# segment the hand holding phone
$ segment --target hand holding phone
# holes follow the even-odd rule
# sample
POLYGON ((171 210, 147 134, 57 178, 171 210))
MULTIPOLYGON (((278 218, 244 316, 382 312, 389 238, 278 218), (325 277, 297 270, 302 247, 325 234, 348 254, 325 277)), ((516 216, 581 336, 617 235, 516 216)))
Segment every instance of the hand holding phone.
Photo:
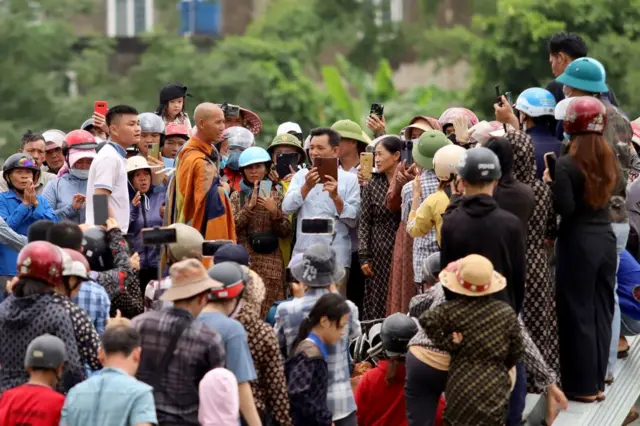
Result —
POLYGON ((301 225, 301 234, 322 235, 332 235, 334 232, 334 220, 331 218, 303 218, 301 225))
POLYGON ((380 118, 382 118, 384 114, 384 105, 379 103, 371 103, 370 115, 375 115, 380 118))
POLYGON ((334 157, 329 157, 325 158, 319 157, 320 158, 315 158, 314 165, 317 169, 320 179, 320 183, 324 184, 328 181, 327 176, 332 177, 336 182, 338 179, 338 159, 334 157))
POLYGON ((277 154, 275 167, 277 172, 280 179, 283 179, 287 176, 293 172, 291 170, 293 167, 294 171, 298 163, 300 154, 293 152, 295 153, 283 153, 277 154))
POLYGON ((175 228, 165 227, 159 228, 148 228, 142 229, 142 239, 144 245, 158 245, 171 244, 177 242, 177 236, 175 228))
POLYGON ((406 168, 409 168, 414 163, 412 154, 413 146, 413 141, 405 141, 402 148, 401 153, 401 160, 406 168))
POLYGON ((270 198, 271 194, 272 186, 273 182, 269 179, 265 179, 265 180, 260 181, 259 188, 259 196, 263 198, 270 198))
POLYGON ((148 156, 154 158, 158 159, 160 154, 160 147, 159 143, 152 143, 148 145, 148 156))

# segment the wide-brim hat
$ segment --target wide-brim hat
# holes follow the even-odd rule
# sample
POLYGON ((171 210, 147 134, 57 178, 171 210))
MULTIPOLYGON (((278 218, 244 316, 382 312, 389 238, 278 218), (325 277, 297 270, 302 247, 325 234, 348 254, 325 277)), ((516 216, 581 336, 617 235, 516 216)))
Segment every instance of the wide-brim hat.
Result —
POLYGON ((341 138, 350 139, 357 141, 367 146, 368 146, 371 140, 366 134, 358 124, 353 121, 349 120, 341 120, 334 123, 331 127, 331 129, 339 133, 341 138))
MULTIPOLYGON (((259 116, 254 112, 248 109, 239 106, 240 115, 242 119, 242 126, 251 131, 254 136, 258 136, 262 128, 262 122, 259 116)), ((220 107, 222 107, 222 104, 216 104, 220 107)))
POLYGON ((286 134, 278 134, 267 148, 267 152, 272 155, 275 148, 279 146, 289 146, 297 149, 301 156, 300 162, 306 161, 306 153, 303 147, 301 142, 294 135, 285 133, 286 134))
POLYGON ((425 131, 432 130, 437 130, 441 131, 442 127, 438 120, 432 117, 424 116, 414 116, 411 120, 408 126, 403 129, 405 131, 409 129, 417 129, 425 131), (421 123, 418 123, 419 120, 424 120, 429 124, 430 128, 421 123))
POLYGON ((210 278, 207 271, 199 260, 193 259, 189 259, 178 262, 171 266, 170 271, 171 287, 164 292, 160 298, 163 301, 172 301, 188 299, 197 295, 215 288, 222 288, 223 284, 210 278))
POLYGON ((302 283, 311 287, 327 287, 332 284, 336 284, 343 279, 346 273, 345 268, 337 263, 335 251, 328 244, 322 243, 316 243, 311 246, 305 251, 301 262, 291 267, 291 274, 297 281, 302 283))
POLYGON ((503 290, 506 286, 506 279, 494 270, 493 265, 488 259, 482 256, 473 254, 449 264, 439 275, 440 281, 444 287, 455 293, 467 296, 476 297, 489 295, 503 290))
POLYGON ((128 173, 143 169, 150 169, 148 170, 161 168, 164 166, 158 165, 151 166, 144 157, 140 156, 134 156, 127 159, 127 163, 126 172, 128 173))

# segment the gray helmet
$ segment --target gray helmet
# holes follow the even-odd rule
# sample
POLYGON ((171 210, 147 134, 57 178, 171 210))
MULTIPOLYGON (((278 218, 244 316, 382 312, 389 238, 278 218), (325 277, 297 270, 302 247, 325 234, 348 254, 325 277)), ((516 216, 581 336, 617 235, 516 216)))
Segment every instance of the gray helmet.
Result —
POLYGON ((417 323, 410 316, 400 313, 396 313, 383 320, 381 332, 381 339, 382 345, 388 357, 393 357, 404 356, 408 349, 409 342, 418 331, 417 323))
POLYGON ((164 134, 165 130, 165 126, 164 122, 162 118, 156 114, 151 112, 146 112, 138 115, 138 120, 139 118, 141 128, 141 132, 146 133, 155 133, 164 134))
POLYGON ((223 138, 227 140, 230 148, 239 148, 244 150, 254 145, 255 139, 253 133, 244 127, 235 126, 229 128, 225 130, 223 138))
POLYGON ((89 130, 94 127, 93 119, 91 117, 83 122, 80 128, 82 130, 89 130))
POLYGON ((176 242, 168 245, 168 252, 171 263, 193 258, 194 259, 202 259, 202 248, 204 241, 202 234, 194 228, 186 224, 176 223, 168 227, 176 229, 176 242))
POLYGON ((423 281, 433 281, 429 283, 434 284, 437 280, 438 275, 441 271, 440 258, 441 260, 440 252, 435 252, 428 256, 423 262, 422 269, 422 273, 423 281))
POLYGON ((487 148, 483 147, 476 147, 466 151, 461 157, 458 167, 458 175, 463 179, 471 183, 489 182, 499 180, 501 176, 501 172, 500 161, 494 152, 487 148))
POLYGON ((56 369, 67 360, 67 354, 65 344, 60 338, 49 334, 45 334, 32 340, 28 346, 25 357, 24 363, 26 368, 56 369))

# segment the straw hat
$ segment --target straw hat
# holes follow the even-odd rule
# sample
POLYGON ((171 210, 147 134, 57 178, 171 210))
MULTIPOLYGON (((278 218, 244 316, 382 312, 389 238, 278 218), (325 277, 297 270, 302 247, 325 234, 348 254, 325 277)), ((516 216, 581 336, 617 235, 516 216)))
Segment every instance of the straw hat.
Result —
POLYGON ((171 266, 170 271, 171 287, 164 292, 160 299, 163 301, 172 301, 188 299, 199 294, 214 288, 220 288, 224 286, 220 283, 210 278, 206 270, 200 261, 193 259, 188 259, 183 261, 178 262, 171 266))
POLYGON ((144 157, 140 156, 134 156, 127 159, 127 165, 126 172, 129 173, 137 170, 144 169, 150 169, 148 170, 161 168, 164 166, 157 165, 151 166, 144 157))
POLYGON ((451 263, 440 273, 439 278, 443 286, 455 293, 475 297, 489 295, 503 290, 506 286, 506 279, 500 274, 494 271, 492 263, 486 258, 482 256, 473 254, 457 261, 451 263))

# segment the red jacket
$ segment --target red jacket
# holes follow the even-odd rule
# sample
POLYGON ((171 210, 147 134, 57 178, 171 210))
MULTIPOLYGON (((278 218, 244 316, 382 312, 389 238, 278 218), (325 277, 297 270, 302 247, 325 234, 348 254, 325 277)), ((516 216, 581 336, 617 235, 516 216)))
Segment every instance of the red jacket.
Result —
MULTIPOLYGON (((357 407, 358 426, 408 426, 404 389, 406 372, 404 363, 397 363, 395 378, 390 385, 386 384, 385 379, 390 362, 385 360, 378 363, 377 367, 369 371, 362 376, 355 392, 355 400, 357 407)), ((441 397, 435 421, 435 426, 442 426, 442 417, 444 406, 444 401, 441 397)))
POLYGON ((367 372, 362 378, 356 389, 355 398, 357 408, 358 426, 407 426, 406 407, 404 394, 405 376, 405 363, 397 363, 395 379, 389 386, 384 382, 389 366, 389 361, 379 361, 377 367, 367 372))

